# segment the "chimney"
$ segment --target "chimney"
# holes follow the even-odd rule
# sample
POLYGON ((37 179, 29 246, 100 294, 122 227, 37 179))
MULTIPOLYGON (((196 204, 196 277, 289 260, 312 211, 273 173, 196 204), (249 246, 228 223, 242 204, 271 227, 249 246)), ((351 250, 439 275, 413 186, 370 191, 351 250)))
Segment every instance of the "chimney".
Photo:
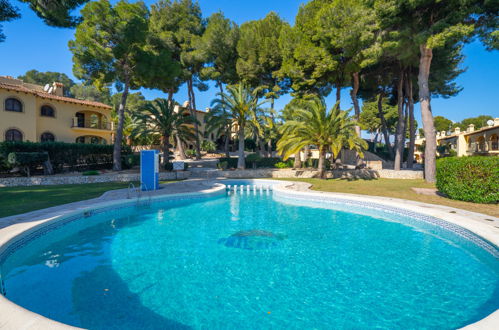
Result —
POLYGON ((441 136, 444 137, 446 136, 446 131, 441 131, 441 136))
POLYGON ((474 124, 470 124, 468 127, 467 132, 474 132, 474 124))
POLYGON ((499 126, 499 118, 495 118, 494 121, 494 126, 499 126))
POLYGON ((209 113, 211 109, 209 108, 211 107, 206 107, 206 109, 205 109, 207 113, 209 113))
POLYGON ((460 127, 455 127, 454 132, 456 135, 460 134, 460 127))
POLYGON ((64 85, 62 83, 58 82, 53 82, 53 86, 52 94, 58 96, 63 96, 64 85))
POLYGON ((436 135, 437 138, 441 137, 440 136, 440 132, 437 132, 436 135))

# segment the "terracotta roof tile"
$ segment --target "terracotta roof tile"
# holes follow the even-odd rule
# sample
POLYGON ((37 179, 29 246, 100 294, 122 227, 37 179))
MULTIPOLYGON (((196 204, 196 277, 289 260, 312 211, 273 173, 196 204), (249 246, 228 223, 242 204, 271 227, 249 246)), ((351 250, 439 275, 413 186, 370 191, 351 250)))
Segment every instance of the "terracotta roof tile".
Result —
POLYGON ((0 82, 0 89, 3 89, 27 93, 35 95, 41 98, 48 99, 56 100, 70 103, 79 104, 97 107, 111 109, 111 106, 103 103, 78 99, 74 98, 59 96, 36 90, 25 87, 21 85, 14 85, 0 82))

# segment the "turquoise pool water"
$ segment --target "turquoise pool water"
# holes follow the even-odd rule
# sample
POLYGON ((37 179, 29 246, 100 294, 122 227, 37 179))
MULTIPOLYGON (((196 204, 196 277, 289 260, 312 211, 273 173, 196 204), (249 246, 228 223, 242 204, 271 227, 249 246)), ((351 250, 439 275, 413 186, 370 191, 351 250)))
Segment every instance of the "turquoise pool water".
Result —
POLYGON ((374 212, 369 216, 327 209, 293 205, 274 200, 271 194, 240 193, 207 199, 162 202, 151 207, 133 208, 99 214, 69 223, 34 240, 12 254, 0 265, 7 298, 28 309, 64 323, 92 329, 200 329, 315 328, 319 329, 342 328, 426 328, 453 329, 481 319, 499 307, 499 262, 488 252, 454 234, 435 226, 396 215, 374 212))

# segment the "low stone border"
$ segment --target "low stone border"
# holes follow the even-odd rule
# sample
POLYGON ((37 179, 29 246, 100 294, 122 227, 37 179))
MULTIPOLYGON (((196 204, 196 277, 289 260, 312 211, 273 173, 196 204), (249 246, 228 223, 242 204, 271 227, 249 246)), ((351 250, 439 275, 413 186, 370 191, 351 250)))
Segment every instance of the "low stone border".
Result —
MULTIPOLYGON (((41 185, 51 185, 74 184, 102 183, 107 182, 123 182, 140 181, 140 173, 109 173, 111 174, 92 175, 88 176, 80 175, 60 175, 42 176, 24 177, 2 178, 0 180, 0 187, 28 186, 41 185)), ((178 172, 160 172, 159 176, 160 180, 170 180, 185 179, 189 178, 191 173, 187 171, 180 171, 178 172)))
MULTIPOLYGON (((221 177, 230 178, 311 178, 318 177, 318 170, 302 169, 284 169, 266 168, 264 169, 227 170, 216 170, 196 171, 193 177, 208 179, 221 177)), ((385 169, 381 170, 363 169, 358 170, 340 170, 328 171, 326 177, 331 178, 358 179, 375 179, 379 178, 402 179, 424 179, 423 171, 417 170, 404 170, 398 171, 385 169)))
MULTIPOLYGON (((274 194, 306 200, 318 200, 324 202, 347 202, 359 205, 367 204, 378 205, 396 210, 406 210, 415 214, 427 216, 471 232, 483 238, 499 249, 499 219, 485 215, 452 208, 393 198, 378 197, 338 193, 332 193, 313 191, 309 189, 311 185, 306 183, 251 179, 252 183, 273 184, 274 194)), ((90 205, 88 200, 85 204, 75 211, 70 205, 60 206, 58 210, 48 214, 42 214, 40 219, 34 219, 28 222, 23 222, 23 215, 16 216, 18 221, 0 230, 0 260, 13 250, 38 231, 45 227, 61 225, 66 221, 77 219, 89 214, 106 211, 127 205, 135 205, 141 199, 123 199, 127 191, 123 189, 109 192, 102 196, 113 200, 90 205)), ((45 329, 69 329, 74 328, 49 319, 25 309, 9 301, 4 296, 0 295, 0 327, 10 329, 30 328, 45 329)), ((204 185, 204 189, 194 192, 175 193, 175 189, 154 195, 146 196, 150 200, 189 198, 201 198, 225 193, 225 186, 212 181, 193 181, 189 180, 181 183, 175 183, 167 186, 197 185, 197 188, 204 185), (172 196, 164 196, 167 192, 172 196)), ((499 310, 478 322, 467 326, 466 329, 488 329, 499 320, 499 310)))

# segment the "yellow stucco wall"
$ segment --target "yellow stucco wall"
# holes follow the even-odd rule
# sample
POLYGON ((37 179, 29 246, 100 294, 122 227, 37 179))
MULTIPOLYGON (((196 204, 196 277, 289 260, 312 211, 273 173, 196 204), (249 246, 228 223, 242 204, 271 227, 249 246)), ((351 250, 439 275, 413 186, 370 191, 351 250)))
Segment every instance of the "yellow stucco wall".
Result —
POLYGON ((11 128, 15 128, 19 130, 23 133, 23 141, 27 141, 40 142, 41 134, 48 131, 54 135, 56 141, 74 143, 79 136, 96 136, 105 140, 108 144, 112 143, 112 129, 81 128, 73 128, 73 119, 78 111, 86 114, 95 113, 105 117, 108 123, 111 123, 110 113, 110 109, 96 107, 80 104, 75 104, 57 100, 41 98, 29 93, 8 91, 4 89, 0 89, 0 141, 4 141, 6 131, 11 128), (14 112, 5 110, 5 99, 13 97, 23 102, 23 112, 14 112), (49 117, 41 116, 41 107, 44 105, 50 105, 55 111, 55 117, 49 117))

